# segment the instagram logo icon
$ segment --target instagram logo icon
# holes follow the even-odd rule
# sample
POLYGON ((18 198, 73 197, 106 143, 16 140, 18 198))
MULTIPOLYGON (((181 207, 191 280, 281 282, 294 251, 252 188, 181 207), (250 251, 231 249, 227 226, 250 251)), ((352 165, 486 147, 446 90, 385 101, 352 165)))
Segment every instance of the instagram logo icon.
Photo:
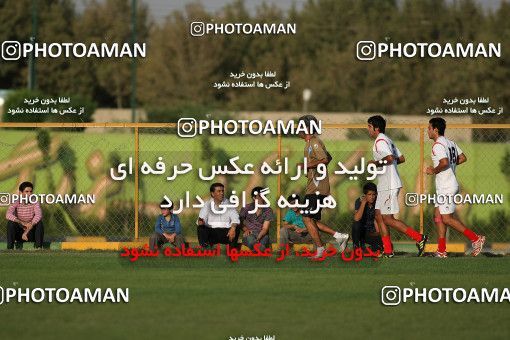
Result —
POLYGON ((381 291, 381 301, 383 305, 388 306, 396 306, 400 304, 401 302, 401 291, 400 287, 396 286, 384 286, 381 291))
POLYGON ((192 36, 203 36, 205 32, 205 23, 203 22, 192 22, 190 25, 190 32, 192 36))
POLYGON ((196 136, 197 134, 197 122, 195 119, 191 118, 182 118, 178 120, 177 127, 178 136, 182 137, 183 138, 191 138, 196 136))
POLYGON ((21 55, 21 46, 20 42, 16 41, 4 41, 1 46, 1 53, 2 59, 7 60, 16 60, 20 59, 21 55))
POLYGON ((371 41, 359 41, 356 46, 356 55, 357 59, 363 61, 374 60, 376 56, 376 46, 375 42, 371 41))

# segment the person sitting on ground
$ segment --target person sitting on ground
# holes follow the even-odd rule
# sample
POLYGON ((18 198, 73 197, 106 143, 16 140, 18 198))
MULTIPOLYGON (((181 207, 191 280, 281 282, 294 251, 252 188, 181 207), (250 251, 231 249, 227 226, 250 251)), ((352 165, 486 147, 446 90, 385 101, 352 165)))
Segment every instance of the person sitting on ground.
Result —
POLYGON ((260 208, 258 205, 264 203, 260 196, 260 192, 265 189, 261 187, 256 187, 252 189, 251 195, 253 202, 242 208, 240 212, 240 219, 243 233, 242 243, 253 251, 255 244, 260 243, 260 250, 264 250, 270 246, 269 229, 271 223, 274 219, 274 215, 273 210, 269 207, 260 208), (256 211, 255 209, 256 204, 257 206, 256 211), (249 212, 255 210, 253 213, 249 212))
POLYGON ((365 249, 365 244, 369 245, 372 251, 382 250, 382 242, 377 223, 375 219, 375 203, 377 195, 377 187, 374 183, 368 182, 363 187, 363 195, 355 201, 354 221, 352 227, 352 236, 354 248, 360 248, 365 249))
MULTIPOLYGON (((280 229, 280 235, 279 246, 282 248, 289 244, 312 244, 313 242, 311 236, 308 232, 304 223, 302 216, 298 207, 293 207, 287 211, 285 216, 283 220, 283 225, 280 229)), ((296 194, 292 194, 286 200, 292 205, 300 202, 300 196, 296 194)))
POLYGON ((154 233, 151 236, 149 241, 151 250, 159 249, 161 247, 166 243, 170 243, 179 249, 184 243, 184 238, 182 234, 182 227, 178 216, 173 214, 173 202, 169 202, 165 199, 160 203, 161 213, 156 220, 154 233))
POLYGON ((6 217, 8 221, 7 230, 7 249, 13 249, 16 241, 16 249, 23 249, 23 241, 34 241, 34 247, 37 249, 42 249, 43 243, 44 229, 42 219, 42 211, 39 203, 37 202, 33 204, 23 201, 33 194, 34 185, 30 182, 22 182, 19 187, 19 198, 23 197, 25 199, 19 199, 10 205, 7 211, 6 217))

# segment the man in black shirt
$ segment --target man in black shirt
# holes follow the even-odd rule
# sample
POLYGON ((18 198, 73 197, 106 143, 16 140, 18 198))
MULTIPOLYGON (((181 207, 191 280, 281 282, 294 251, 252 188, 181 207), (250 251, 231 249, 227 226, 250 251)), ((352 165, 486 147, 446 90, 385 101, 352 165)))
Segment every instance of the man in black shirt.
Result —
POLYGON ((377 195, 377 187, 374 183, 368 182, 363 187, 363 191, 364 195, 359 198, 355 201, 355 205, 354 222, 352 228, 352 236, 354 249, 359 247, 364 248, 367 243, 373 251, 382 250, 382 243, 377 223, 375 219, 375 203, 377 195))

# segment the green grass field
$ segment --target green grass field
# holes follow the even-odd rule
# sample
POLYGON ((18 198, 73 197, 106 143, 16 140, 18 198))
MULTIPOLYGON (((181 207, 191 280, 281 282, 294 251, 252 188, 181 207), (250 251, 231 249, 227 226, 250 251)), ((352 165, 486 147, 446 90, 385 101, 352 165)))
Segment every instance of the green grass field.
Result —
POLYGON ((395 307, 383 306, 380 301, 380 289, 386 285, 423 288, 428 287, 499 288, 510 287, 510 257, 460 257, 447 259, 402 257, 377 261, 367 260, 360 263, 346 263, 334 258, 322 263, 310 263, 307 259, 290 257, 278 264, 272 259, 242 259, 237 263, 232 263, 225 257, 206 259, 165 258, 147 259, 132 263, 111 252, 76 252, 54 251, 32 252, 2 252, 0 254, 0 285, 4 287, 101 287, 105 288, 130 287, 130 300, 129 304, 25 304, 9 303, 0 306, 0 326, 3 339, 104 339, 166 338, 171 339, 226 339, 230 337, 276 335, 276 339, 429 339, 433 338, 484 339, 508 339, 510 335, 510 304, 458 304, 454 303, 420 304, 409 303, 395 307))

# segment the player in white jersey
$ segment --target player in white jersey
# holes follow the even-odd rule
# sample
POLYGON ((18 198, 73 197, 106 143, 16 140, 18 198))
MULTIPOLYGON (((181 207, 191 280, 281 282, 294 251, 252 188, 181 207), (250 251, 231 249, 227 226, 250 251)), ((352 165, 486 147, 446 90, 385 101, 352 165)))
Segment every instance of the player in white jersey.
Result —
POLYGON ((373 155, 374 159, 367 164, 375 164, 379 167, 385 167, 385 172, 381 174, 377 175, 378 184, 377 185, 378 190, 375 208, 376 214, 376 221, 380 226, 384 252, 383 256, 388 257, 393 257, 393 252, 389 229, 386 227, 389 226, 407 235, 416 241, 418 252, 418 257, 422 255, 428 238, 427 235, 422 235, 415 230, 393 216, 399 212, 398 195, 402 185, 397 168, 397 164, 403 163, 405 159, 403 155, 390 138, 385 135, 386 120, 382 117, 378 115, 368 118, 368 132, 371 138, 375 139, 373 147, 373 155))
POLYGON ((447 257, 446 246, 446 228, 445 224, 462 233, 472 242, 472 255, 477 256, 482 250, 485 240, 484 236, 478 235, 464 225, 461 221, 454 217, 455 205, 453 198, 459 191, 459 186, 456 178, 455 171, 457 166, 467 161, 467 157, 456 143, 446 138, 444 134, 446 127, 446 121, 442 118, 437 117, 430 119, 428 129, 428 135, 430 139, 434 140, 431 155, 433 166, 425 168, 425 173, 429 175, 435 175, 436 197, 434 220, 438 233, 438 249, 435 256, 443 258, 447 257))

